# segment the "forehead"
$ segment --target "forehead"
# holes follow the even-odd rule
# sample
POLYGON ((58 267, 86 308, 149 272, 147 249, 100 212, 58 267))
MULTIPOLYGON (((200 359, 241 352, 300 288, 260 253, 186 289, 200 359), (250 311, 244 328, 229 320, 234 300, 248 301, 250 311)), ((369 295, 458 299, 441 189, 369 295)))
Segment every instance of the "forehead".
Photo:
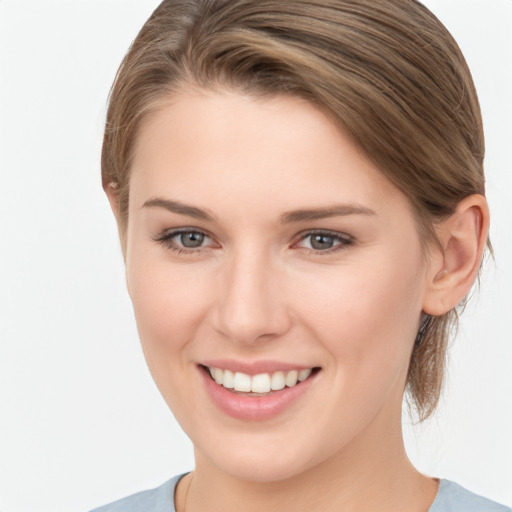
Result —
POLYGON ((408 203, 404 195, 371 163, 331 117, 314 105, 301 98, 290 96, 256 98, 231 92, 217 92, 195 90, 175 95, 142 123, 135 149, 132 170, 130 197, 135 207, 156 194, 202 203, 218 201, 222 206, 228 197, 245 206, 263 201, 281 209, 294 208, 297 203, 307 203, 310 207, 327 203, 372 203, 368 207, 385 209, 392 202, 408 209, 408 203))

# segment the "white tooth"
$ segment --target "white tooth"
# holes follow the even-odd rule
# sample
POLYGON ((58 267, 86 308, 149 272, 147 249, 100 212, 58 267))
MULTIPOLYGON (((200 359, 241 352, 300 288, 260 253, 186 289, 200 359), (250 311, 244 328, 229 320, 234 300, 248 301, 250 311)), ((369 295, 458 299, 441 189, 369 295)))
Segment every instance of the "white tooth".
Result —
POLYGON ((301 382, 305 380, 311 375, 312 371, 312 369, 302 369, 304 370, 300 370, 298 374, 298 381, 301 382))
POLYGON ((228 370, 224 370, 223 386, 228 389, 232 389, 234 386, 234 375, 232 371, 228 370))
POLYGON ((252 383, 251 388, 252 392, 259 393, 266 393, 270 392, 271 388, 271 383, 269 374, 259 374, 252 377, 252 383))
POLYGON ((240 372, 236 372, 234 376, 234 382, 233 382, 235 390, 241 392, 251 392, 251 377, 248 375, 240 372))
POLYGON ((285 386, 285 379, 284 372, 280 371, 273 373, 271 380, 271 385, 270 383, 271 390, 277 391, 283 389, 285 386))
POLYGON ((214 377, 215 379, 215 369, 211 367, 208 367, 209 372, 213 379, 214 377))
POLYGON ((291 370, 293 371, 289 371, 286 375, 285 382, 286 386, 291 387, 297 384, 298 372, 297 370, 291 370))
POLYGON ((218 384, 222 385, 224 376, 224 371, 221 369, 215 368, 214 371, 214 378, 217 384, 218 384))

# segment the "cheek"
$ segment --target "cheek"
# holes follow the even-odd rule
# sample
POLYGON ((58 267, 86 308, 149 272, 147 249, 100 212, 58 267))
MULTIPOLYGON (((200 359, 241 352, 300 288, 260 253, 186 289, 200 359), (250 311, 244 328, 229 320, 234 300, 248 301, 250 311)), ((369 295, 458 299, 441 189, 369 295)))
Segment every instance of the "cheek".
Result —
POLYGON ((187 362, 187 345, 194 339, 196 331, 208 309, 208 291, 212 288, 200 273, 192 271, 192 266, 174 267, 163 261, 141 257, 132 260, 127 270, 127 279, 142 346, 148 365, 156 381, 161 372, 168 378, 167 371, 171 366, 187 362), (142 263, 137 265, 137 260, 142 263))
MULTIPOLYGON (((336 279, 331 279, 327 301, 324 286, 310 286, 308 296, 296 294, 304 299, 301 307, 302 317, 311 337, 321 343, 329 358, 326 375, 330 376, 331 401, 334 405, 331 409, 328 424, 333 439, 347 440, 365 426, 381 411, 386 410, 392 415, 400 411, 413 342, 421 309, 420 288, 413 268, 389 266, 386 261, 380 265, 362 265, 360 269, 355 266, 350 266, 350 271, 337 273, 336 279), (339 432, 340 425, 344 425, 343 436, 339 432)), ((312 416, 320 418, 325 414, 325 407, 321 403, 312 416)))
POLYGON ((331 276, 319 276, 315 279, 309 279, 307 288, 301 284, 292 294, 301 299, 299 307, 304 323, 315 338, 319 340, 330 354, 343 375, 360 376, 362 380, 371 375, 373 381, 378 374, 391 373, 407 366, 421 312, 422 296, 421 267, 419 255, 409 255, 408 260, 382 251, 366 261, 354 262, 329 272, 331 276))

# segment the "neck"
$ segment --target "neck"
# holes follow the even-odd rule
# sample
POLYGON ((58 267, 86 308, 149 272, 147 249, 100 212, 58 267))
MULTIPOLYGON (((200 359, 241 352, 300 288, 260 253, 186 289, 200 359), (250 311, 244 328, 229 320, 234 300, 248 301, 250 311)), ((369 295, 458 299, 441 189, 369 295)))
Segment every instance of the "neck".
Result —
MULTIPOLYGON (((193 474, 184 479, 176 499, 178 512, 196 512, 204 510, 211 512, 259 512, 263 510, 270 512, 309 512, 313 510, 355 512, 365 511, 394 512, 424 512, 428 510, 437 492, 437 483, 417 472, 409 461, 404 448, 400 420, 392 425, 371 425, 339 453, 334 453, 328 460, 290 478, 269 482, 255 482, 240 479, 224 472, 215 466, 200 451, 196 449, 196 468, 193 474), (385 438, 381 437, 382 432, 392 433, 385 438), (184 501, 186 493, 186 509, 184 501)), ((389 422, 389 418, 378 418, 378 423, 389 422)))

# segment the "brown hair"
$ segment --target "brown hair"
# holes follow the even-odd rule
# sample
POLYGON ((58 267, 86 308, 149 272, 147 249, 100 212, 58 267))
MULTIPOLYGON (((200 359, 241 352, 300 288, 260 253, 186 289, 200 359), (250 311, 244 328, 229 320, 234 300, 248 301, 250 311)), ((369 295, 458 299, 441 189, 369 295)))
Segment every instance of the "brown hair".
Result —
MULTIPOLYGON (((458 46, 447 30, 432 13, 416 0, 188 0, 164 0, 143 27, 123 60, 111 91, 102 154, 103 185, 116 187, 118 196, 120 232, 123 245, 127 218, 130 166, 138 130, 143 119, 161 106, 163 100, 183 88, 193 86, 211 89, 228 87, 253 95, 291 94, 300 96, 330 111, 370 159, 409 199, 417 219, 421 238, 426 242, 436 241, 434 224, 453 213, 458 202, 472 194, 484 194, 483 156, 484 142, 480 109, 470 72, 458 46)), ((408 392, 422 420, 431 414, 440 396, 448 337, 458 314, 453 310, 442 316, 423 318, 411 357, 407 385, 408 392)))

